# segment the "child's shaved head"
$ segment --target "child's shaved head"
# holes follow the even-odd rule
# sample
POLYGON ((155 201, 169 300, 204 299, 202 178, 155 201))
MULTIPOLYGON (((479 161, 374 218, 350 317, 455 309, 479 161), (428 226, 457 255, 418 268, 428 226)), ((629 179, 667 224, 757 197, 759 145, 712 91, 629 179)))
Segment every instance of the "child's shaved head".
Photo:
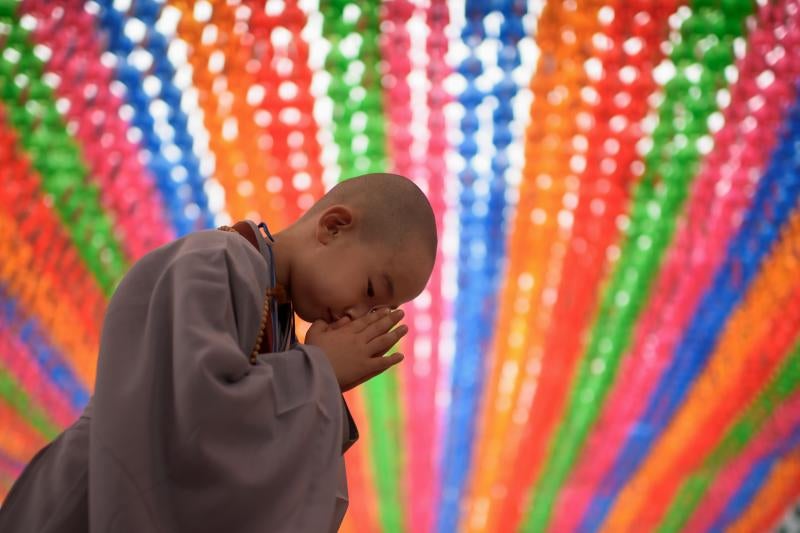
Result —
POLYGON ((287 289, 297 314, 309 322, 320 319, 332 322, 347 315, 353 320, 378 307, 396 307, 413 299, 423 291, 434 267, 438 239, 434 214, 431 206, 424 194, 411 180, 395 174, 375 173, 352 178, 336 185, 298 221, 276 237, 275 247, 279 280, 287 289))
POLYGON ((360 235, 366 243, 382 243, 394 246, 401 246, 411 239, 419 240, 430 254, 435 257, 438 242, 435 217, 431 206, 425 195, 413 181, 400 175, 388 173, 373 173, 352 178, 337 184, 307 212, 304 218, 318 215, 331 206, 341 204, 354 208, 362 218, 360 226, 360 235))

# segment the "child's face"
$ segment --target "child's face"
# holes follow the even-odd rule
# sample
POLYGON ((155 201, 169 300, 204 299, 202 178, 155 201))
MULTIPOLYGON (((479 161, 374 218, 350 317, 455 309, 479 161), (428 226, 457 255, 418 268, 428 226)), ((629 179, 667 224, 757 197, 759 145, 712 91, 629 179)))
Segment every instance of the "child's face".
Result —
POLYGON ((427 283, 433 267, 433 261, 422 245, 413 242, 396 251, 382 245, 367 245, 359 240, 355 233, 351 232, 320 247, 303 262, 294 266, 291 276, 291 296, 295 311, 302 319, 311 322, 320 319, 331 323, 345 316, 355 319, 367 313, 372 309, 386 306, 394 308, 413 299, 421 293, 427 283))

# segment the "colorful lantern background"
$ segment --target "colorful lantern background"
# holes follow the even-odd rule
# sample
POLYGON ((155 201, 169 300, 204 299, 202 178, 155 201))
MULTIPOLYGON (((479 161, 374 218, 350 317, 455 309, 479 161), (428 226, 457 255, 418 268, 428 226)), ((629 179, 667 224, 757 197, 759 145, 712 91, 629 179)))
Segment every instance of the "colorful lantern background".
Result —
POLYGON ((404 343, 405 363, 347 396, 363 438, 347 455, 351 504, 343 531, 757 531, 798 526, 791 509, 800 501, 800 192, 800 2, 796 0, 548 0, 329 2, 298 1, 0 0, 0 494, 5 494, 34 453, 79 415, 91 392, 104 305, 125 270, 143 254, 177 237, 246 217, 281 229, 338 180, 368 172, 392 170, 412 177, 428 194, 438 217, 442 246, 429 287, 407 310, 411 332, 404 343))

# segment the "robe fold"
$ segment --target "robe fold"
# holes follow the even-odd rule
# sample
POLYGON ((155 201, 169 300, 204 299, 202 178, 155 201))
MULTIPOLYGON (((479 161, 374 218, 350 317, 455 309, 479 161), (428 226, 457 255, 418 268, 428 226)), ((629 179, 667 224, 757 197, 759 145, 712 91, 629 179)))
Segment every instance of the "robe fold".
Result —
POLYGON ((313 533, 335 531, 345 514, 347 499, 343 452, 355 439, 355 431, 331 365, 319 348, 295 343, 285 351, 259 354, 254 365, 248 359, 258 335, 266 290, 271 286, 270 264, 262 234, 248 221, 259 237, 257 248, 237 233, 212 230, 194 233, 152 251, 134 264, 111 298, 103 324, 95 394, 80 419, 34 457, 0 509, 0 533, 66 532, 313 533))

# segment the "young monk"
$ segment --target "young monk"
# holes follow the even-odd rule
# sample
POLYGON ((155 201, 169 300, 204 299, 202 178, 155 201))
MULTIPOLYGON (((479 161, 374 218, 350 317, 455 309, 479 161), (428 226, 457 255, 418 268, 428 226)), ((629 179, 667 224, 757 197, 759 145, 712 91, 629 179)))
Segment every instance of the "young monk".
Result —
POLYGON ((406 332, 398 306, 419 295, 432 272, 437 244, 434 216, 428 200, 411 181, 393 174, 361 176, 337 185, 294 224, 272 237, 248 220, 226 229, 196 232, 149 253, 133 265, 110 300, 103 325, 95 393, 81 418, 34 458, 15 485, 0 512, 0 532, 59 532, 316 533, 337 530, 347 506, 343 453, 358 436, 341 393, 401 362, 402 355, 383 356, 406 332), (303 345, 294 338, 293 313, 312 323, 303 345))

